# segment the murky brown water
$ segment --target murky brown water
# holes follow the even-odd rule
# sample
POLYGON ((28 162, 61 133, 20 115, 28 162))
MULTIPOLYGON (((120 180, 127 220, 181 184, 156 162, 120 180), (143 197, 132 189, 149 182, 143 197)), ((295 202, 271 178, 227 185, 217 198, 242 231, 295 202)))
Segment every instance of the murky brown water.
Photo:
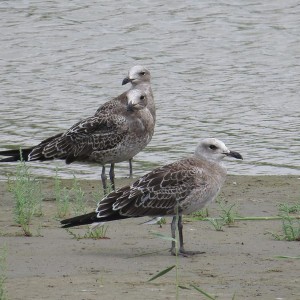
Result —
MULTIPOLYGON (((67 129, 78 120, 93 114, 100 104, 124 91, 121 82, 130 67, 136 64, 147 65, 153 76, 153 85, 157 106, 157 125, 155 135, 150 145, 135 158, 135 175, 143 174, 153 167, 192 153, 198 140, 204 137, 213 136, 223 140, 229 147, 242 153, 246 159, 242 162, 228 162, 229 173, 238 174, 300 174, 300 99, 299 65, 300 25, 300 7, 297 0, 260 2, 246 1, 187 1, 178 4, 173 1, 90 1, 25 1, 0 1, 0 129, 1 151, 16 145, 30 146, 52 135, 67 129)), ((34 163, 33 172, 43 175, 53 176, 58 165, 62 177, 71 177, 73 172, 80 178, 99 178, 101 167, 93 165, 76 164, 66 167, 63 162, 34 163)), ((0 176, 5 179, 6 173, 15 171, 15 164, 1 165, 0 176)), ((127 163, 118 164, 117 172, 119 176, 128 174, 127 163)))

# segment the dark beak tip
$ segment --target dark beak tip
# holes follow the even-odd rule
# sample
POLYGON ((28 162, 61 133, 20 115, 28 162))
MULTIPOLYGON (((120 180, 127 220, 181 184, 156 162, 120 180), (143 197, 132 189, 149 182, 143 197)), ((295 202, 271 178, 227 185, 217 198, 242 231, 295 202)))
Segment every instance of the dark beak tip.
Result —
POLYGON ((234 157, 234 158, 243 160, 243 158, 241 154, 237 152, 233 151, 231 151, 230 154, 230 156, 234 157))
POLYGON ((130 79, 127 77, 123 79, 122 84, 123 85, 124 85, 130 82, 130 79))

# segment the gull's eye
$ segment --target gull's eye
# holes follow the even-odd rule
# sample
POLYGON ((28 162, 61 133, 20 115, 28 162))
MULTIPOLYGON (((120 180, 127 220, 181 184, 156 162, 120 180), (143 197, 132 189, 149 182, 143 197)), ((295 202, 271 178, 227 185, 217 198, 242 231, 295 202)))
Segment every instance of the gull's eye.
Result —
POLYGON ((143 94, 141 97, 140 95, 140 100, 144 100, 145 98, 145 96, 143 94))
POLYGON ((143 76, 147 73, 143 71, 144 72, 142 72, 139 74, 143 76))
POLYGON ((210 145, 209 148, 213 150, 216 150, 217 148, 218 147, 214 145, 210 145))

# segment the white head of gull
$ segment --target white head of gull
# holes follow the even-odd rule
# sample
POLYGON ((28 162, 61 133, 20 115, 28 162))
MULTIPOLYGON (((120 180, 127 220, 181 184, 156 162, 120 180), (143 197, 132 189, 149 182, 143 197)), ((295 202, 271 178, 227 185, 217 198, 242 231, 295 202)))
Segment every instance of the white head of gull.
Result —
POLYGON ((128 75, 127 77, 123 79, 122 84, 123 85, 124 85, 130 82, 134 87, 139 84, 144 83, 150 83, 151 78, 150 73, 145 67, 140 65, 136 65, 129 70, 128 75))

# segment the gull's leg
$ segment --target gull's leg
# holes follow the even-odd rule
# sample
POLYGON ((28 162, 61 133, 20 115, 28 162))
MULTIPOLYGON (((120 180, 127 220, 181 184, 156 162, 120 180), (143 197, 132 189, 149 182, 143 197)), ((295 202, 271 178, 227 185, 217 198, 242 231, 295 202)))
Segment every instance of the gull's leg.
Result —
POLYGON ((105 165, 102 166, 102 170, 101 177, 102 183, 104 194, 104 195, 107 194, 107 185, 106 181, 107 183, 107 178, 105 172, 105 165))
POLYGON ((179 216, 178 219, 178 223, 179 239, 179 252, 185 251, 184 250, 183 235, 183 231, 182 216, 179 216))
POLYGON ((183 236, 183 230, 182 232, 183 226, 182 221, 182 217, 181 214, 178 218, 178 222, 179 238, 179 253, 177 254, 184 256, 189 256, 197 254, 202 254, 206 252, 196 251, 187 251, 184 249, 183 236))
POLYGON ((133 170, 132 163, 132 159, 133 158, 129 159, 129 178, 133 178, 133 170))
POLYGON ((111 184, 113 190, 115 190, 115 182, 114 178, 115 180, 114 165, 116 164, 112 163, 110 168, 110 172, 109 172, 111 184))
MULTIPOLYGON (((171 224, 171 234, 173 239, 176 239, 176 216, 173 216, 173 218, 171 224)), ((176 255, 176 242, 172 240, 171 249, 171 253, 172 255, 176 255)))

